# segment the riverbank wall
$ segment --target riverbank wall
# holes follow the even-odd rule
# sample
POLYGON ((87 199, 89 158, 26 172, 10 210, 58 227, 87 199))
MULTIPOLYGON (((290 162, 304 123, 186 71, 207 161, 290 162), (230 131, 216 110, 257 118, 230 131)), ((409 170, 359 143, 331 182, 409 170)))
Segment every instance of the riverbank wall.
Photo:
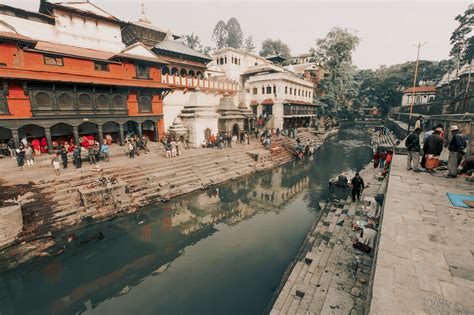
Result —
MULTIPOLYGON (((301 246, 297 256, 287 270, 271 304, 270 314, 278 315, 283 314, 362 314, 366 312, 370 286, 373 270, 374 253, 367 254, 353 248, 352 246, 355 235, 352 226, 360 221, 367 221, 367 210, 363 202, 355 203, 349 198, 345 200, 331 200, 320 204, 323 214, 321 218, 311 228, 301 246)), ((378 194, 384 194, 386 187, 386 182, 379 180, 376 176, 380 171, 369 165, 359 172, 365 181, 367 186, 361 198, 374 197, 378 194)))
MULTIPOLYGON (((197 150, 195 154, 148 163, 133 167, 123 165, 97 170, 91 169, 87 172, 29 183, 30 199, 21 205, 23 226, 21 233, 12 241, 8 240, 9 245, 23 243, 31 249, 18 261, 27 260, 54 246, 55 235, 118 216, 138 211, 143 207, 156 202, 165 202, 174 197, 222 183, 275 167, 293 160, 294 156, 289 149, 296 146, 296 139, 285 137, 275 138, 271 150, 265 150, 261 144, 257 142, 247 146, 241 145, 237 148, 220 150, 214 149, 197 150)), ((325 141, 324 136, 306 130, 298 135, 303 143, 309 142, 316 149, 325 141)), ((16 254, 23 251, 16 248, 16 254)))

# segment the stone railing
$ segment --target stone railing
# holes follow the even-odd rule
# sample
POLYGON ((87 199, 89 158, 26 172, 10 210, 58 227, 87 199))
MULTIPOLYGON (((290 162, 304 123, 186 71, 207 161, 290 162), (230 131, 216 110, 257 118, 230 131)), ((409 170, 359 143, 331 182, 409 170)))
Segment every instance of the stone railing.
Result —
POLYGON ((206 89, 222 91, 233 92, 238 92, 238 82, 230 80, 205 79, 190 77, 185 77, 173 75, 162 75, 162 83, 168 84, 173 86, 182 87, 187 87, 194 88, 198 87, 201 89, 206 89))
MULTIPOLYGON (((434 102, 422 104, 418 104, 414 105, 413 106, 412 114, 423 115, 438 115, 443 113, 443 102, 439 101, 438 102, 434 102)), ((403 106, 399 108, 399 112, 402 113, 409 113, 410 111, 410 106, 403 106)))

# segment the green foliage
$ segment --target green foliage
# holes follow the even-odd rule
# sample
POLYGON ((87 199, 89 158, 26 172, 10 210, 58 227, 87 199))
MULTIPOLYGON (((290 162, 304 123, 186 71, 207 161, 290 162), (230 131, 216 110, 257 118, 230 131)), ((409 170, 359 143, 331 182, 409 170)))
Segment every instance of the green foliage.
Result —
POLYGON ((352 53, 356 48, 360 41, 359 37, 353 34, 346 29, 333 27, 325 37, 316 41, 317 48, 311 50, 317 62, 323 65, 324 69, 330 73, 329 77, 323 79, 320 84, 320 88, 325 92, 325 96, 320 99, 331 107, 339 108, 344 105, 357 94, 357 87, 354 80, 355 67, 352 64, 352 53))
POLYGON ((213 31, 212 38, 215 44, 217 49, 220 49, 228 47, 232 47, 238 49, 243 48, 244 42, 244 35, 241 28, 240 24, 236 18, 232 17, 226 23, 221 20, 217 23, 213 31))
POLYGON ((465 11, 464 13, 455 17, 455 19, 458 23, 458 25, 451 35, 450 40, 452 47, 449 55, 457 59, 458 57, 461 63, 468 62, 470 63, 472 59, 474 50, 474 40, 472 34, 472 29, 474 25, 474 6, 472 3, 465 11))
POLYGON ((250 52, 250 53, 254 52, 256 48, 253 42, 253 38, 251 35, 247 37, 244 43, 244 47, 243 48, 246 52, 250 52))
POLYGON ((263 41, 261 50, 259 54, 263 57, 266 57, 274 55, 279 55, 284 56, 288 61, 290 58, 290 48, 284 43, 280 40, 273 40, 269 38, 263 41))
MULTIPOLYGON (((391 107, 400 106, 402 93, 403 90, 413 85, 413 77, 415 69, 415 61, 395 65, 388 67, 383 66, 376 70, 361 70, 356 73, 354 77, 358 91, 355 98, 361 107, 375 107, 380 108, 383 114, 387 114, 391 107)), ((436 84, 446 72, 451 71, 454 66, 454 62, 450 60, 436 61, 432 61, 420 60, 419 65, 418 82, 423 81, 429 84, 436 84)))
POLYGON ((226 25, 227 33, 228 34, 227 39, 227 46, 230 47, 238 49, 242 48, 243 44, 243 32, 242 32, 240 24, 237 19, 232 17, 233 18, 230 18, 226 25))
POLYGON ((220 20, 216 25, 213 31, 212 38, 215 44, 217 49, 221 49, 227 47, 227 40, 228 36, 227 27, 224 21, 220 20))
POLYGON ((205 54, 209 55, 211 51, 211 47, 207 46, 204 46, 201 44, 199 36, 198 36, 193 33, 189 34, 191 35, 183 35, 178 41, 184 44, 190 48, 205 54))

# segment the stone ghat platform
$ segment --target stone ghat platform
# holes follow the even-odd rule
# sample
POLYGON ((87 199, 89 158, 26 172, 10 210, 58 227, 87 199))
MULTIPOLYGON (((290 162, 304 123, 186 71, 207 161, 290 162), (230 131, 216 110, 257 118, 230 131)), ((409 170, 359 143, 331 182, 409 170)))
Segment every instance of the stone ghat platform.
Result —
MULTIPOLYGON (((75 169, 59 176, 46 176, 46 179, 34 180, 35 172, 31 169, 23 172, 19 182, 29 182, 32 199, 21 205, 23 217, 23 229, 13 242, 21 247, 16 246, 12 254, 7 247, 4 256, 13 254, 17 257, 16 264, 25 261, 54 244, 54 236, 63 231, 73 229, 116 216, 134 212, 154 202, 165 201, 177 196, 231 180, 280 165, 292 160, 294 156, 286 148, 296 145, 296 140, 281 136, 274 140, 273 147, 278 147, 278 150, 265 150, 258 140, 253 139, 250 145, 239 145, 235 148, 186 150, 182 156, 169 159, 159 156, 155 151, 132 160, 124 157, 114 159, 113 163, 101 163, 102 169, 97 170, 87 164, 88 169, 83 172, 75 169), (256 159, 252 154, 256 152, 263 158, 256 159), (23 252, 22 247, 27 248, 23 252)), ((316 147, 323 143, 320 137, 310 132, 305 132, 300 134, 300 139, 307 140, 316 147)), ((0 188, 6 190, 15 188, 13 176, 7 176, 7 182, 0 188)), ((42 168, 39 172, 47 171, 42 168)))
MULTIPOLYGON (((311 228, 301 247, 298 255, 294 262, 290 265, 282 283, 277 297, 270 312, 271 315, 290 314, 365 314, 373 263, 373 256, 354 249, 351 244, 356 233, 351 229, 354 222, 367 220, 367 212, 363 210, 363 203, 352 203, 350 198, 346 200, 335 200, 322 205, 323 214, 319 221, 311 228)), ((367 186, 361 199, 365 197, 372 197, 383 191, 385 186, 374 176, 378 171, 369 166, 360 172, 367 186)))
POLYGON ((442 173, 429 174, 425 173, 418 173, 406 170, 406 157, 398 155, 393 159, 383 213, 382 227, 380 233, 370 308, 370 314, 474 314, 474 209, 454 207, 446 195, 447 192, 470 195, 474 194, 474 185, 463 178, 452 179, 444 178, 442 173))

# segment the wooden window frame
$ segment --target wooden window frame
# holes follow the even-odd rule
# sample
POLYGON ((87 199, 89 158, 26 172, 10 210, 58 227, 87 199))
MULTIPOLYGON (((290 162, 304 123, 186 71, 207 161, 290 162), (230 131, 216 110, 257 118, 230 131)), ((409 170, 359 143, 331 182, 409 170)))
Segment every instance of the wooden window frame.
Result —
POLYGON ((63 57, 59 57, 50 55, 43 55, 44 64, 46 65, 57 66, 64 66, 64 59, 63 57), (59 60, 61 61, 60 64, 56 62, 53 63, 47 60, 50 60, 48 59, 59 60))
POLYGON ((105 62, 102 62, 94 61, 94 70, 97 71, 108 72, 110 71, 109 64, 105 62))

